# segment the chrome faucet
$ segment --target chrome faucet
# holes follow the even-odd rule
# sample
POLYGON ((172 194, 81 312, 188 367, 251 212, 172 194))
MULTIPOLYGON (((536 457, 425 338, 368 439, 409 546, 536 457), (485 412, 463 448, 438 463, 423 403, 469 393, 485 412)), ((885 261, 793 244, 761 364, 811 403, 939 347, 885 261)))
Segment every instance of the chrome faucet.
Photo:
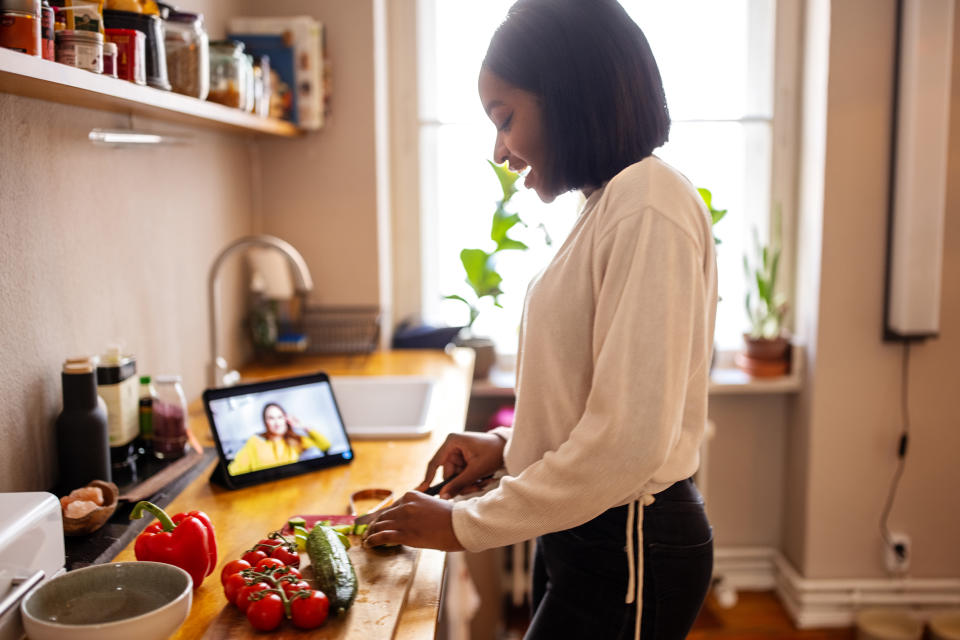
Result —
POLYGON ((219 285, 218 276, 221 265, 229 256, 239 251, 254 247, 272 248, 278 250, 288 259, 293 271, 295 290, 302 295, 312 291, 313 283, 309 270, 301 254, 289 243, 276 237, 268 235, 257 235, 240 238, 222 250, 211 266, 208 279, 209 297, 209 329, 211 362, 209 364, 209 384, 214 388, 233 385, 241 378, 237 371, 229 369, 225 358, 219 354, 218 330, 219 318, 219 285))

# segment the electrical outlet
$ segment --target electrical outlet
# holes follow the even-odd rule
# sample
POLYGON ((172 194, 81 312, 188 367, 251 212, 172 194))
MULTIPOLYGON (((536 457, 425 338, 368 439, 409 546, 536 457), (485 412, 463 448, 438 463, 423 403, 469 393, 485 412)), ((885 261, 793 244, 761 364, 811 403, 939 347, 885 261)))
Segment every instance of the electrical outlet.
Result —
POLYGON ((890 541, 885 550, 885 565, 888 573, 901 575, 907 572, 909 568, 911 553, 911 545, 909 536, 904 533, 896 532, 890 534, 890 541))

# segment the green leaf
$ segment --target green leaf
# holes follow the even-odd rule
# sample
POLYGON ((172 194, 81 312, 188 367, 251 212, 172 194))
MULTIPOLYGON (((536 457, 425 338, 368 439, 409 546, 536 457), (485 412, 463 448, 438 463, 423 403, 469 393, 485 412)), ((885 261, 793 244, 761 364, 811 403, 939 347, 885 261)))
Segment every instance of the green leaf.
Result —
POLYGON ((486 161, 493 167, 501 186, 503 194, 502 204, 506 204, 517 191, 515 184, 520 175, 512 171, 508 168, 508 164, 505 162, 499 165, 489 160, 486 161))
POLYGON ((506 212, 499 206, 493 217, 491 228, 491 238, 498 246, 507 236, 508 231, 518 224, 523 224, 519 215, 506 212))
POLYGON ((713 225, 717 223, 724 218, 727 213, 727 209, 719 210, 710 208, 712 223, 713 225))
POLYGON ((711 200, 712 202, 712 195, 711 191, 705 188, 698 188, 697 190, 701 197, 704 201, 708 209, 712 209, 711 200))
POLYGON ((509 238, 505 238, 499 244, 498 242, 497 251, 514 250, 527 250, 529 247, 524 243, 520 241, 514 240, 509 238))

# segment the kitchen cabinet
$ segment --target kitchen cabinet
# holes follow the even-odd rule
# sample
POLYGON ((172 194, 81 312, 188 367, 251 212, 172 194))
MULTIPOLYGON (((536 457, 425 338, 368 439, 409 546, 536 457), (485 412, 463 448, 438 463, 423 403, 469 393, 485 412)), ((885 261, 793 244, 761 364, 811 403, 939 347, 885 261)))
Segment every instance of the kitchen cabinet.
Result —
MULTIPOLYGON (((435 378, 436 385, 427 420, 434 428, 429 436, 418 439, 353 442, 355 457, 350 464, 230 492, 208 481, 214 462, 166 508, 171 514, 197 508, 209 514, 216 528, 219 554, 218 567, 195 593, 191 613, 174 638, 201 638, 226 605, 218 578, 224 564, 238 557, 265 533, 280 528, 292 514, 346 514, 350 493, 363 488, 384 487, 400 495, 420 483, 427 461, 449 433, 463 428, 472 377, 473 353, 470 349, 455 349, 449 352, 431 351, 377 352, 363 356, 309 357, 296 359, 281 367, 253 366, 241 371, 247 381, 297 375, 323 370, 334 377, 338 375, 415 375, 435 378)), ((386 637, 417 639, 434 637, 438 618, 445 553, 423 549, 393 636, 389 634, 390 624, 381 625, 386 637)), ((200 402, 191 405, 191 427, 207 447, 213 445, 200 402)), ((133 542, 117 556, 116 561, 134 561, 133 542)), ((364 606, 361 599, 353 606, 364 606)))

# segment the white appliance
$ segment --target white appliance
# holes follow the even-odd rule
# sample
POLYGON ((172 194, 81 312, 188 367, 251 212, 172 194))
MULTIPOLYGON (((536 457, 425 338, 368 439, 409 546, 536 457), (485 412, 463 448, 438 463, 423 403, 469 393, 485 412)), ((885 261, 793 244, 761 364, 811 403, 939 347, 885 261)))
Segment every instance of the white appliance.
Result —
POLYGON ((939 335, 939 324, 947 179, 948 135, 951 100, 951 76, 953 52, 954 0, 902 0, 899 4, 899 37, 892 169, 892 194, 889 226, 885 336, 889 340, 919 339, 939 335))
POLYGON ((21 620, 20 605, 24 597, 40 584, 64 572, 65 560, 64 537, 60 502, 54 495, 44 492, 22 492, 18 493, 0 493, 0 512, 3 516, 0 526, 0 640, 21 640, 24 636, 21 620))

